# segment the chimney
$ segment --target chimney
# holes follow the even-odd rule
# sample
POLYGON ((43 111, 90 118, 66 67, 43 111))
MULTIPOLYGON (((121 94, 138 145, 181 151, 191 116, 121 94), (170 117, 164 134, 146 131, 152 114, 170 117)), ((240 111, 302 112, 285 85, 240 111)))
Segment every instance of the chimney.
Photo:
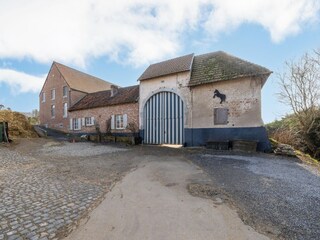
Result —
POLYGON ((114 85, 111 85, 111 97, 115 96, 118 92, 118 86, 114 85))

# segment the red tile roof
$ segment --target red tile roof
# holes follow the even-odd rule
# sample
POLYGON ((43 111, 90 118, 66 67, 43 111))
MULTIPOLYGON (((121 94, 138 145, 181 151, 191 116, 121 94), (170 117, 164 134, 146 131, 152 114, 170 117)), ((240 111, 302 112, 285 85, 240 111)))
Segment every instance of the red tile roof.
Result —
POLYGON ((53 65, 55 65, 64 78, 65 80, 68 84, 70 88, 76 90, 88 93, 91 93, 103 90, 108 90, 112 84, 112 83, 103 80, 98 78, 82 72, 64 65, 53 61, 53 65))
POLYGON ((139 98, 139 85, 135 85, 135 86, 126 87, 122 88, 118 88, 118 93, 113 96, 111 96, 111 90, 97 92, 88 94, 78 102, 71 107, 70 106, 69 111, 72 111, 102 107, 131 103, 133 103, 138 102, 139 98))

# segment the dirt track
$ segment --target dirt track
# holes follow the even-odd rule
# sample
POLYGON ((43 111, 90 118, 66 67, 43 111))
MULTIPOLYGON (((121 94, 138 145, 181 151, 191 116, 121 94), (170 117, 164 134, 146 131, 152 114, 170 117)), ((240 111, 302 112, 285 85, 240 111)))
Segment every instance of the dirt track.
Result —
POLYGON ((109 239, 130 239, 134 240, 147 239, 158 240, 183 239, 187 240, 202 239, 269 239, 266 237, 257 233, 251 228, 242 223, 236 212, 223 203, 222 199, 209 200, 191 196, 188 192, 187 187, 188 185, 196 182, 204 184, 210 180, 195 166, 177 157, 164 157, 165 159, 153 156, 150 156, 139 165, 137 169, 131 172, 108 193, 105 200, 91 213, 88 222, 85 222, 66 239, 71 240, 81 240, 94 239, 98 240, 109 239))

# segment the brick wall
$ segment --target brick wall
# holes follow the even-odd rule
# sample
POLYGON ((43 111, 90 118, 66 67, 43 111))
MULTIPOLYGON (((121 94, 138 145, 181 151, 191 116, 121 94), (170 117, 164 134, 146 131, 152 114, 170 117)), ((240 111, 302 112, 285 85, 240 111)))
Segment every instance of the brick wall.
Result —
MULTIPOLYGON (((101 133, 106 133, 107 129, 107 122, 111 117, 113 115, 122 115, 127 114, 127 123, 133 123, 136 127, 138 132, 139 120, 139 103, 131 103, 129 104, 124 104, 90 109, 73 111, 69 113, 70 118, 74 118, 81 119, 87 117, 94 117, 95 123, 99 124, 101 133)), ((79 133, 96 133, 96 129, 94 125, 92 126, 83 126, 81 123, 81 130, 69 130, 70 132, 79 133)), ((113 133, 127 133, 132 132, 128 129, 115 129, 110 131, 113 133)))
POLYGON ((69 129, 69 113, 67 113, 67 117, 63 117, 63 106, 65 102, 69 107, 87 94, 77 91, 71 90, 61 74, 55 65, 53 65, 48 74, 47 79, 39 96, 39 111, 40 123, 41 125, 67 132, 69 129), (63 97, 63 87, 67 85, 67 97, 63 97), (53 118, 51 115, 51 107, 53 104, 55 107, 55 115, 53 118), (51 90, 55 88, 55 98, 53 101, 51 98, 51 90), (45 93, 45 102, 42 101, 42 94, 45 93))

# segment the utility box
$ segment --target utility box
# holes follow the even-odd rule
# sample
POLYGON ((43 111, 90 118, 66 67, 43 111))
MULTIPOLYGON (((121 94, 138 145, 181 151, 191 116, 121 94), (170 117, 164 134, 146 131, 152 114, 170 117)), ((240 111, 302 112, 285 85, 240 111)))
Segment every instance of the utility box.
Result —
POLYGON ((0 142, 8 142, 9 140, 8 127, 8 123, 6 122, 0 122, 0 142))

